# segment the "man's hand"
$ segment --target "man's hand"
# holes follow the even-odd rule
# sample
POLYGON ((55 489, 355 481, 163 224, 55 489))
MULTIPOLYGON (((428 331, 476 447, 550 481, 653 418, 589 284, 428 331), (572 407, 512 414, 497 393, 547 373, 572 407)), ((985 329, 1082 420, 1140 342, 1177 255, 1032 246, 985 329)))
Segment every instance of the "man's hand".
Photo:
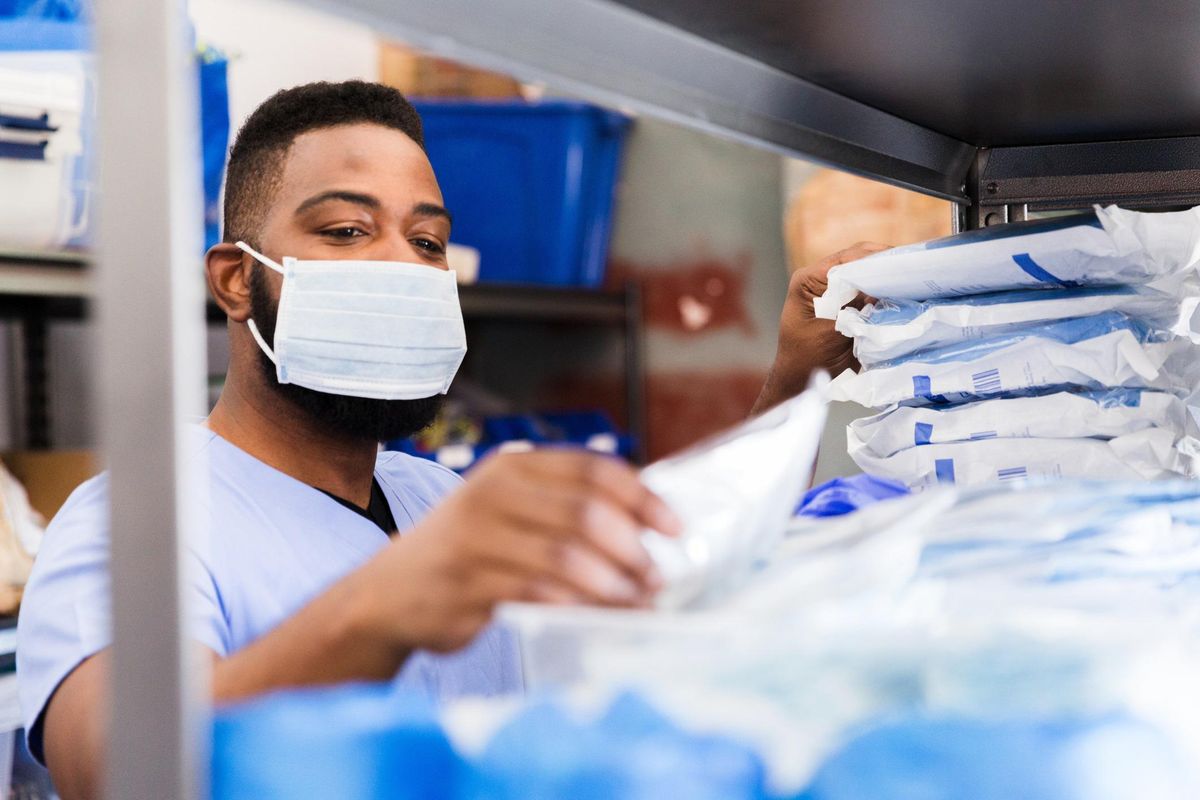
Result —
MULTIPOLYGON (((833 321, 814 318, 813 299, 825 293, 828 273, 834 266, 846 263, 889 249, 887 245, 861 242, 823 259, 815 264, 799 269, 792 275, 782 317, 776 358, 752 413, 760 413, 803 391, 813 371, 823 368, 835 376, 846 369, 858 366, 853 356, 851 340, 835 331, 833 321)), ((852 304, 860 308, 867 299, 861 296, 852 304)))
POLYGON ((662 581, 640 539, 644 527, 677 536, 682 525, 663 502, 641 484, 634 469, 610 457, 573 450, 547 450, 494 456, 477 467, 463 486, 450 495, 410 533, 402 536, 364 569, 374 575, 375 631, 401 648, 449 651, 469 643, 490 620, 495 606, 505 600, 635 607, 648 605, 662 581))

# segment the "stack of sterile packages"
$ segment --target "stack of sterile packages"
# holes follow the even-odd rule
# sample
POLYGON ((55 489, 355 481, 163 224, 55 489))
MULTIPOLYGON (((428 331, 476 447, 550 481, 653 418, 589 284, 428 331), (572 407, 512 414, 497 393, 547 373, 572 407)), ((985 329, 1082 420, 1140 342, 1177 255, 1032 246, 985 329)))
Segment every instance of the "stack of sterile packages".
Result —
POLYGON ((1200 209, 1166 213, 1138 213, 1113 206, 1078 215, 988 228, 885 252, 831 269, 827 293, 815 302, 817 317, 836 319, 836 330, 852 338, 861 370, 841 374, 830 385, 830 397, 881 409, 878 415, 853 422, 848 429, 849 454, 863 470, 920 488, 942 482, 969 485, 1034 477, 1140 479, 1195 475, 1200 448, 1192 398, 1200 381, 1200 349, 1191 341, 1190 318, 1200 297, 1200 209), (870 299, 862 309, 845 306, 861 294, 870 299))

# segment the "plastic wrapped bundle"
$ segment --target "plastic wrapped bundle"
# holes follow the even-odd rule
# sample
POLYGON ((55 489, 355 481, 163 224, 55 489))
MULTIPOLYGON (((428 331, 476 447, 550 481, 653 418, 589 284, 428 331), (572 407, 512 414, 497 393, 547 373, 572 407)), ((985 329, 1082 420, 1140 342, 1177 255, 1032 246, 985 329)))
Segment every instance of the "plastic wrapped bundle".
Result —
POLYGON ((1011 335, 1037 324, 1116 311, 1160 329, 1170 330, 1178 323, 1181 311, 1180 298, 1151 288, 1122 286, 1101 288, 1003 292, 969 297, 921 301, 898 299, 879 300, 861 309, 844 308, 837 317, 836 330, 854 339, 854 355, 861 364, 868 366, 967 341, 1011 335))
POLYGON ((1114 207, 1098 207, 1085 214, 974 230, 930 242, 892 249, 830 270, 827 292, 814 303, 817 317, 835 319, 840 309, 861 293, 876 298, 924 300, 1020 289, 1056 289, 1091 286, 1142 285, 1180 276, 1192 270, 1200 255, 1200 209, 1166 213, 1142 213, 1114 207))
POLYGON ((1171 393, 1132 389, 1113 389, 1087 392, 1058 392, 1047 395, 986 400, 957 406, 894 407, 874 416, 853 421, 848 428, 848 451, 853 459, 862 454, 876 458, 884 458, 911 447, 995 439, 1024 438, 1060 439, 1083 438, 1110 439, 1152 428, 1170 431, 1189 450, 1194 449, 1193 423, 1183 400, 1171 393))
POLYGON ((922 488, 938 484, 969 486, 1034 478, 1116 479, 1121 480, 1158 479, 1194 475, 1193 456, 1178 450, 1176 434, 1168 430, 1151 428, 1108 440, 1083 438, 1061 439, 1031 438, 991 439, 912 447, 885 457, 878 457, 864 450, 854 454, 855 462, 872 474, 903 482, 911 488, 922 488))
POLYGON ((1137 388, 1190 393, 1200 379, 1200 361, 1195 344, 1168 331, 1156 329, 1117 311, 1032 326, 1014 334, 958 344, 877 365, 857 373, 846 371, 830 384, 830 399, 851 401, 880 409, 896 403, 912 405, 950 404, 992 397, 1021 395, 1064 386, 1082 389, 1137 388))

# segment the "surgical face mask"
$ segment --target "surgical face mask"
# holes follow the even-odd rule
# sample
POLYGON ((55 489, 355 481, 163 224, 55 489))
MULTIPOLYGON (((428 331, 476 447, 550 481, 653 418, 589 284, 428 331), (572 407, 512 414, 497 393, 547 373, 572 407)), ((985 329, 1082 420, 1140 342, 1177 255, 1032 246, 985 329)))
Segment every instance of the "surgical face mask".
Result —
POLYGON ((236 245, 264 265, 284 275, 272 345, 266 343, 253 318, 248 324, 255 341, 275 365, 277 381, 326 393, 383 400, 414 400, 446 393, 466 353, 465 332, 454 273, 419 264, 358 260, 311 261, 285 257, 282 266, 239 241, 236 245))

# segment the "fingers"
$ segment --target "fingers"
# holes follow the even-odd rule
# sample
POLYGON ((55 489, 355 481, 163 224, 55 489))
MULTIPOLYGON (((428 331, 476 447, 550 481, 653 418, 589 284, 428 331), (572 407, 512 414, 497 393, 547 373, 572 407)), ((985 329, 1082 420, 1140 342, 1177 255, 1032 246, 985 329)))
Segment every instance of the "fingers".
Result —
POLYGON ((890 246, 866 241, 856 243, 850 247, 839 251, 818 261, 812 269, 823 277, 835 266, 855 261, 870 255, 890 249, 890 246))
POLYGON ((482 555, 494 571, 520 576, 519 585, 503 588, 511 599, 559 602, 581 602, 612 606, 633 607, 645 605, 653 595, 611 561, 583 542, 531 532, 514 531, 504 538, 504 547, 491 547, 482 555))
POLYGON ((642 484, 635 469, 615 459, 580 450, 559 449, 498 456, 480 466, 467 484, 468 493, 459 495, 457 508, 484 523, 487 528, 467 533, 469 558, 482 570, 476 577, 498 571, 525 576, 527 584, 518 588, 518 599, 560 603, 582 602, 630 607, 645 606, 664 583, 642 541, 642 531, 649 527, 668 535, 679 535, 683 525, 664 502, 642 484))
POLYGON ((827 289, 829 271, 833 268, 891 248, 889 246, 870 242, 859 242, 852 246, 837 252, 809 266, 796 270, 789 281, 789 293, 798 302, 797 312, 804 321, 809 322, 814 318, 812 303, 813 298, 823 295, 827 289))
POLYGON ((532 478, 548 482, 563 481, 587 492, 607 498, 619 510, 625 512, 642 525, 656 530, 668 536, 678 536, 682 531, 682 523, 674 512, 656 495, 644 486, 635 470, 617 459, 581 450, 561 449, 540 451, 520 460, 520 465, 532 478))
POLYGON ((577 538, 615 564, 646 589, 652 592, 661 587, 661 578, 641 539, 643 525, 613 505, 607 498, 590 495, 575 488, 566 488, 552 484, 517 483, 507 490, 508 518, 521 529, 557 538, 577 538))

